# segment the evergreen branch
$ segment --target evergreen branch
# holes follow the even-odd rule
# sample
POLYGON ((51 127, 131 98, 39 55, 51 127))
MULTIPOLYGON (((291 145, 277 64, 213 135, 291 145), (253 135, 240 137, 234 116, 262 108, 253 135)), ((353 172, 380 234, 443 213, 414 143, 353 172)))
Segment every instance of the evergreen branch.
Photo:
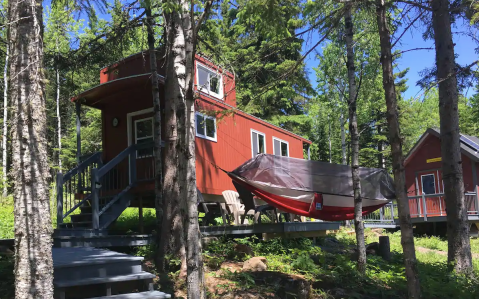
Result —
POLYGON ((196 43, 196 38, 198 35, 200 26, 208 16, 210 12, 213 2, 214 1, 210 0, 206 2, 203 12, 196 23, 195 25, 193 18, 192 22, 195 26, 194 31, 194 39, 193 43, 196 43))
POLYGON ((397 43, 409 29, 424 13, 424 11, 421 11, 417 17, 411 22, 406 27, 399 37, 392 43, 391 48, 395 48, 394 47, 397 43))
POLYGON ((422 9, 428 11, 432 11, 432 8, 428 7, 429 6, 425 6, 422 4, 418 3, 414 1, 404 0, 397 0, 397 2, 408 4, 422 9))
MULTIPOLYGON (((429 84, 429 87, 426 88, 425 91, 418 96, 419 97, 415 96, 416 99, 421 96, 425 94, 435 86, 449 79, 453 76, 455 76, 466 71, 469 71, 475 65, 479 63, 479 60, 477 60, 464 67, 460 67, 458 71, 451 73, 447 76, 444 78, 438 80, 429 84)), ((416 93, 419 94, 419 93, 420 92, 416 93)))
POLYGON ((333 23, 334 26, 331 26, 319 41, 302 56, 295 64, 295 65, 282 75, 277 78, 264 86, 264 90, 258 94, 255 98, 257 98, 261 96, 268 91, 272 84, 280 80, 282 80, 286 78, 298 68, 304 61, 307 56, 318 46, 328 38, 330 33, 331 33, 338 23, 341 18, 341 15, 340 17, 336 19, 333 23))
POLYGON ((415 48, 402 51, 394 53, 392 56, 394 57, 398 55, 400 55, 407 52, 419 50, 435 50, 431 47, 428 47, 424 48, 415 48))

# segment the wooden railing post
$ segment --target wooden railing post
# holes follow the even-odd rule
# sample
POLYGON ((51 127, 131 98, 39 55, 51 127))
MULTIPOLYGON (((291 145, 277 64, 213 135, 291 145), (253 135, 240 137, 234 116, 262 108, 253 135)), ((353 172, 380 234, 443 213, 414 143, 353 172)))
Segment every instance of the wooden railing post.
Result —
POLYGON ((423 192, 422 197, 423 209, 424 221, 427 221, 427 217, 426 202, 425 194, 423 192))
MULTIPOLYGON (((393 202, 391 202, 391 218, 394 222, 394 210, 395 206, 393 202)), ((409 201, 408 204, 409 206, 409 201)))
POLYGON ((56 180, 56 187, 57 195, 56 193, 57 205, 57 229, 63 222, 63 174, 61 173, 57 173, 56 180))
POLYGON ((93 168, 95 169, 92 169, 91 184, 91 193, 92 215, 92 228, 95 229, 99 229, 99 190, 101 187, 97 168, 93 168))
POLYGON ((475 199, 475 210, 476 214, 478 214, 479 216, 479 191, 478 193, 479 189, 479 186, 476 186, 475 199))

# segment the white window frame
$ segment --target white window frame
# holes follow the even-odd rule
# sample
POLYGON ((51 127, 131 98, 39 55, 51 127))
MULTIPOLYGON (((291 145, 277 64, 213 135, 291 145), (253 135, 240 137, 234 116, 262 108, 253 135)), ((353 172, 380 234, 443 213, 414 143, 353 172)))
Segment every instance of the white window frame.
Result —
POLYGON ((437 193, 436 189, 437 190, 436 186, 437 188, 436 181, 436 177, 434 173, 430 173, 422 175, 421 176, 421 189, 422 193, 421 195, 425 194, 424 193, 423 177, 426 176, 430 176, 432 175, 434 179, 433 181, 434 183, 434 191, 435 193, 433 194, 437 194, 437 193))
MULTIPOLYGON (((265 133, 252 129, 251 128, 250 134, 251 142, 251 146, 252 156, 254 159, 255 155, 254 157, 253 138, 253 132, 259 134, 257 135, 262 135, 264 139, 264 152, 266 155, 267 151, 266 141, 266 137, 265 133)), ((259 146, 259 138, 257 137, 258 138, 257 143, 259 146)))
MULTIPOLYGON (((134 121, 134 128, 135 144, 138 144, 138 140, 150 139, 151 137, 154 141, 154 122, 153 117, 145 117, 147 118, 138 119, 134 121), (144 137, 138 138, 137 129, 137 124, 138 122, 147 121, 147 120, 151 120, 152 128, 152 135, 149 137, 144 137)), ((143 156, 138 158, 138 150, 136 153, 138 159, 151 157, 154 155, 145 155, 143 156)))
MULTIPOLYGON (((273 153, 275 155, 277 154, 274 151, 275 151, 274 142, 276 140, 280 142, 280 143, 286 143, 287 145, 287 157, 290 157, 289 146, 289 142, 273 136, 273 153)), ((281 144, 280 145, 280 152, 281 150, 281 144)), ((281 156, 281 152, 280 155, 278 156, 281 156)))
MULTIPOLYGON (((210 68, 203 64, 197 62, 196 65, 196 83, 198 90, 202 93, 204 93, 219 99, 223 99, 223 77, 221 73, 210 68), (208 89, 202 88, 199 84, 199 75, 198 68, 201 68, 211 74, 212 73, 218 75, 219 81, 219 93, 211 92, 208 87, 208 89)), ((210 82, 210 78, 208 78, 208 82, 210 82)))
POLYGON ((216 118, 211 116, 209 116, 199 112, 195 112, 195 135, 198 137, 209 140, 215 142, 217 142, 217 133, 216 118), (204 130, 205 134, 203 135, 198 133, 197 126, 197 116, 199 115, 203 117, 203 119, 210 119, 214 121, 215 133, 215 137, 213 138, 206 135, 206 120, 204 123, 204 130))

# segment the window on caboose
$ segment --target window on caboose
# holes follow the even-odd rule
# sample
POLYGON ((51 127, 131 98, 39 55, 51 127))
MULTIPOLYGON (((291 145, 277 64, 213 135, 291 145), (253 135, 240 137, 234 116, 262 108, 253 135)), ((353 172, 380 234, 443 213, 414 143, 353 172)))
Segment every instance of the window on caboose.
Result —
POLYGON ((288 142, 275 137, 273 137, 273 149, 274 155, 283 156, 289 157, 289 144, 288 142))
MULTIPOLYGON (((135 143, 140 145, 143 144, 153 143, 154 139, 153 134, 154 131, 153 126, 153 117, 148 118, 136 120, 134 123, 135 135, 135 143)), ((137 154, 137 158, 142 158, 149 157, 153 156, 153 147, 145 146, 147 147, 138 149, 137 154)))
POLYGON ((221 74, 200 64, 197 63, 197 86, 200 91, 220 99, 223 97, 222 78, 221 74))
POLYGON ((253 130, 251 130, 252 153, 253 158, 254 157, 259 154, 262 153, 266 153, 266 151, 265 134, 261 132, 253 130))
POLYGON ((217 141, 216 123, 216 119, 214 117, 208 116, 198 112, 197 111, 195 116, 196 130, 196 136, 199 137, 213 141, 217 141))

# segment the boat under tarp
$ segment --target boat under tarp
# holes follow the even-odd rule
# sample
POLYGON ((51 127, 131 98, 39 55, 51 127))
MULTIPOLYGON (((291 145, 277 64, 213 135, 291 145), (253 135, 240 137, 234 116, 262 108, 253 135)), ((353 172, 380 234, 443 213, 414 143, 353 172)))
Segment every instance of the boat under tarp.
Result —
MULTIPOLYGON (((273 206, 286 212, 308 217, 330 221, 349 220, 354 218, 354 202, 351 166, 265 154, 260 154, 246 162, 228 174, 231 178, 241 197, 253 194, 273 206)), ((393 180, 389 174, 383 169, 359 167, 363 208, 363 215, 377 210, 395 198, 395 194, 393 180)))

